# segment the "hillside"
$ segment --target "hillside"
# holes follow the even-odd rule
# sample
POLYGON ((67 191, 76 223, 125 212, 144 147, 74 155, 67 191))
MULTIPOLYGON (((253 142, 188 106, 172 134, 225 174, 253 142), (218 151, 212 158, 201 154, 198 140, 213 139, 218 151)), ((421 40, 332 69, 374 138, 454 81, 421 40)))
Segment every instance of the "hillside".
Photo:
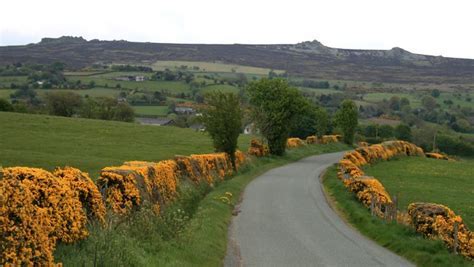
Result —
MULTIPOLYGON (((4 125, 0 134, 0 166, 6 167, 13 166, 24 166, 45 168, 51 170, 58 166, 69 165, 90 173, 93 180, 97 177, 100 169, 132 160, 157 161, 174 157, 176 155, 188 155, 194 153, 208 153, 213 152, 211 139, 206 134, 189 129, 174 127, 146 126, 130 123, 59 117, 39 115, 0 112, 0 125, 4 125)), ((240 140, 240 149, 246 150, 250 142, 250 136, 243 135, 240 140)))
POLYGON ((45 38, 39 43, 22 46, 10 46, 0 47, 0 65, 18 62, 45 63, 60 61, 67 63, 68 68, 76 69, 88 66, 94 63, 113 63, 152 64, 159 60, 178 60, 219 62, 249 66, 286 70, 290 75, 329 79, 387 82, 412 82, 474 84, 474 59, 460 59, 414 54, 400 48, 394 48, 390 50, 357 50, 330 48, 316 41, 293 44, 265 45, 256 45, 234 44, 230 45, 208 44, 181 44, 147 43, 120 41, 104 41, 94 40, 88 41, 80 37, 62 37, 57 39, 51 38, 45 38))

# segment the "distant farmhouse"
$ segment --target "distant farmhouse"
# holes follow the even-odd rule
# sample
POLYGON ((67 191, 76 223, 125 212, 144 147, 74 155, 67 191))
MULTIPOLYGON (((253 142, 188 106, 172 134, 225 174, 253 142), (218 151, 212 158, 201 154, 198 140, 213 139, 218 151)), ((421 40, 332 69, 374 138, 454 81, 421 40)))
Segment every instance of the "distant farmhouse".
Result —
POLYGON ((191 115, 196 113, 196 111, 195 109, 191 107, 177 106, 176 105, 175 110, 174 108, 175 113, 180 114, 191 115))
POLYGON ((115 80, 120 81, 131 81, 142 82, 146 80, 146 77, 144 76, 138 75, 140 76, 119 76, 114 78, 115 80))

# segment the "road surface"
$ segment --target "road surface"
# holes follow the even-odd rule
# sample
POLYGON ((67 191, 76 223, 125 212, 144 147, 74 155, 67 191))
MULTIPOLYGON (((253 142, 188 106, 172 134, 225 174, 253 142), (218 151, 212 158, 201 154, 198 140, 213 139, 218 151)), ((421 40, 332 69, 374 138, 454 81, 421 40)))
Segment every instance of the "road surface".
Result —
POLYGON ((224 261, 224 266, 413 266, 410 262, 371 241, 346 224, 330 207, 326 200, 320 183, 319 176, 327 167, 336 162, 342 157, 342 152, 314 156, 271 170, 252 181, 245 190, 240 208, 240 213, 234 218, 229 230, 229 239, 226 257, 224 261))

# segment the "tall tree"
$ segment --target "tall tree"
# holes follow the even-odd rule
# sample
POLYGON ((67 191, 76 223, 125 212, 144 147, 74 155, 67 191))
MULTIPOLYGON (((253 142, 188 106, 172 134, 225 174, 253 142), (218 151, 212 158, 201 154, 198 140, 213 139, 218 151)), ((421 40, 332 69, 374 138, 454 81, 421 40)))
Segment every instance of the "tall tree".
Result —
POLYGON ((235 155, 237 148, 237 143, 239 135, 242 129, 242 112, 240 108, 240 101, 237 95, 230 93, 225 93, 218 91, 206 95, 206 100, 208 107, 203 113, 203 122, 207 132, 208 132, 213 140, 214 147, 218 151, 227 153, 231 160, 234 170, 236 170, 235 155))
POLYGON ((316 121, 316 134, 319 138, 320 137, 325 134, 326 134, 330 125, 330 119, 328 113, 325 109, 321 107, 317 107, 315 111, 316 121))
POLYGON ((343 134, 343 139, 345 143, 350 144, 354 143, 354 137, 357 125, 358 125, 358 109, 356 105, 353 101, 349 100, 344 100, 341 105, 335 116, 335 121, 337 126, 342 130, 343 134))
POLYGON ((301 104, 304 99, 299 93, 297 89, 289 87, 288 82, 280 78, 270 79, 265 78, 258 81, 254 81, 247 86, 247 91, 252 109, 253 118, 257 126, 267 141, 269 146, 270 153, 276 155, 281 155, 285 153, 286 141, 293 124, 293 120, 298 113, 301 104))
POLYGON ((412 140, 412 136, 411 129, 408 125, 404 124, 400 124, 396 126, 395 129, 394 133, 396 138, 400 140, 410 141, 412 140))
POLYGON ((70 117, 74 115, 78 111, 82 104, 82 97, 76 93, 70 92, 64 92, 58 91, 60 92, 51 92, 46 94, 46 98, 47 106, 49 110, 51 115, 70 117))

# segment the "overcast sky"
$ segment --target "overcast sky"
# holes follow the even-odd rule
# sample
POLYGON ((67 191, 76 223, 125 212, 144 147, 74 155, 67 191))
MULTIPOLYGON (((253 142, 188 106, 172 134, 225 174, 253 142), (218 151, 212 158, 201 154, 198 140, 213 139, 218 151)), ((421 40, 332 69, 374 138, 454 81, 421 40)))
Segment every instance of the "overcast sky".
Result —
POLYGON ((316 39, 328 46, 342 48, 365 49, 389 49, 393 47, 401 47, 412 52, 453 57, 474 58, 474 0, 346 0, 309 0, 273 1, 253 0, 196 0, 192 1, 174 0, 136 0, 132 1, 76 0, 5 0, 0 4, 2 11, 0 18, 0 45, 16 45, 37 42, 43 37, 58 37, 63 35, 82 36, 87 39, 116 40, 122 39, 131 41, 189 43, 263 43, 267 44, 282 43, 294 43, 316 39))

